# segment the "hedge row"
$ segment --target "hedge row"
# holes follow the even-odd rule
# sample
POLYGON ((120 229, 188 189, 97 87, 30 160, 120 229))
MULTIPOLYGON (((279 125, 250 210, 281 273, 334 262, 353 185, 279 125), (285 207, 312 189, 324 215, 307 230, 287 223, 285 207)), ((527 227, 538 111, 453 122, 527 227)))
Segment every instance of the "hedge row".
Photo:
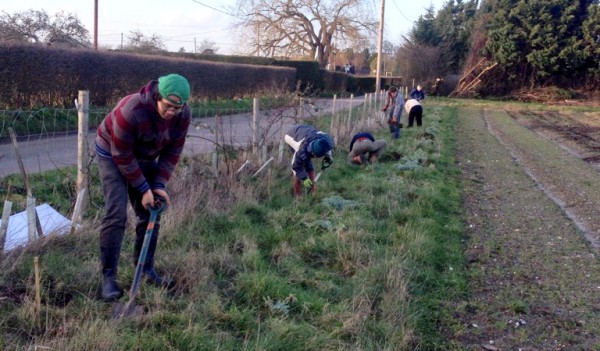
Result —
MULTIPOLYGON (((296 82, 300 82, 298 88, 303 92, 315 93, 328 92, 340 93, 344 92, 358 94, 375 92, 376 77, 350 75, 343 72, 335 72, 322 70, 317 62, 313 61, 291 60, 278 60, 270 58, 251 56, 225 55, 184 53, 167 53, 172 57, 179 57, 197 60, 260 65, 269 65, 293 67, 296 68, 296 82)), ((385 89, 392 85, 402 85, 402 77, 382 77, 381 80, 380 88, 385 89)))
POLYGON ((0 45, 0 108, 8 109, 46 107, 72 107, 79 90, 90 90, 91 104, 98 106, 109 106, 115 104, 120 98, 137 90, 150 80, 169 73, 178 73, 189 79, 192 89, 192 99, 207 99, 257 96, 274 89, 291 90, 295 85, 296 70, 292 68, 261 65, 247 65, 202 61, 187 59, 111 52, 44 47, 37 45, 10 45, 0 45))

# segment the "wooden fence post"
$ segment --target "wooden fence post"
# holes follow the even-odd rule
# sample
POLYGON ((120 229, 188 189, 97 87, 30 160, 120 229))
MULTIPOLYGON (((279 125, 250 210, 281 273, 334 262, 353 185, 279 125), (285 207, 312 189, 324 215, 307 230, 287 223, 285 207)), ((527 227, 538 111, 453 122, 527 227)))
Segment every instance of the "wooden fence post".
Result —
POLYGON ((331 129, 333 133, 334 137, 334 144, 338 145, 337 144, 339 140, 339 131, 338 133, 339 126, 336 121, 336 103, 337 95, 335 94, 334 93, 332 105, 331 129))
POLYGON ((256 157, 258 151, 257 148, 257 143, 258 121, 258 117, 260 106, 259 99, 254 97, 253 102, 253 112, 252 133, 252 145, 253 153, 256 157))
POLYGON ((36 222, 37 217, 35 197, 28 195, 27 198, 26 213, 27 217, 28 229, 28 242, 30 243, 36 240, 38 237, 43 235, 41 229, 36 233, 36 222))
MULTIPOLYGON (((33 198, 28 176, 21 158, 15 133, 12 127, 7 127, 12 140, 13 149, 17 160, 20 171, 25 183, 27 194, 27 204, 29 207, 30 198, 33 198)), ((32 227, 28 227, 30 231, 28 234, 30 240, 35 239, 43 235, 40 221, 35 208, 35 199, 33 199, 34 206, 32 211, 34 224, 36 224, 32 227)))
POLYGON ((89 131, 89 91, 79 91, 78 96, 78 102, 80 102, 77 107, 78 113, 78 154, 77 169, 78 171, 76 188, 78 193, 76 207, 79 206, 77 216, 74 215, 72 219, 76 221, 75 225, 81 223, 83 216, 88 204, 87 188, 89 179, 88 158, 88 148, 87 135, 89 131), (79 195, 81 192, 83 195, 79 195))
POLYGON ((5 199, 4 203, 2 215, 2 222, 0 226, 0 253, 4 252, 5 243, 7 232, 10 215, 12 207, 12 202, 5 199))

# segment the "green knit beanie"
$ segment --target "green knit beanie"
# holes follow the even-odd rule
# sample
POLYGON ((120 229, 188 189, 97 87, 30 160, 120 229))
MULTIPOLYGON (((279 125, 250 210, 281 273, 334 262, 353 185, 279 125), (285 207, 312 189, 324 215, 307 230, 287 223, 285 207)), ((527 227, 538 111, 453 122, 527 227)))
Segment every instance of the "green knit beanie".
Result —
POLYGON ((158 90, 161 96, 166 99, 170 102, 177 105, 182 105, 186 103, 189 97, 190 93, 190 86, 186 78, 180 75, 176 74, 170 74, 158 78, 158 90), (180 98, 182 102, 173 101, 169 99, 169 95, 174 95, 180 98))

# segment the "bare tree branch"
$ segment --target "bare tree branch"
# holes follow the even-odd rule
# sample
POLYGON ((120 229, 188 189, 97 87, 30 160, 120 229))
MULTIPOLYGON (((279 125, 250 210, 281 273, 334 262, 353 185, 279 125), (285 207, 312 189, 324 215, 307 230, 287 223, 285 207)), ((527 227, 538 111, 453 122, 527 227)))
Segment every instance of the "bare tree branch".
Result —
POLYGON ((375 32, 378 23, 372 19, 372 12, 367 9, 369 1, 360 0, 238 0, 238 7, 239 11, 237 17, 241 19, 235 26, 244 31, 254 53, 273 57, 278 56, 315 59, 322 67, 328 63, 331 52, 337 47, 346 46, 353 42, 362 41, 375 32))

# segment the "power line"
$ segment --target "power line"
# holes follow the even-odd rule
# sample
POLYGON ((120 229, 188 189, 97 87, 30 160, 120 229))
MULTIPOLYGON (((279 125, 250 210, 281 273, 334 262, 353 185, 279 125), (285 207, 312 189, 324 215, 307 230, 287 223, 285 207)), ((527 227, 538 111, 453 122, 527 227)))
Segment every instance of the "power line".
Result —
POLYGON ((229 16, 236 17, 238 17, 231 13, 229 13, 224 11, 208 5, 200 2, 196 0, 191 0, 194 2, 211 9, 218 12, 222 13, 229 16))
POLYGON ((405 19, 410 22, 414 22, 414 20, 412 20, 406 17, 403 12, 402 12, 397 4, 396 4, 395 0, 392 0, 392 1, 394 4, 397 10, 402 16, 405 19))

